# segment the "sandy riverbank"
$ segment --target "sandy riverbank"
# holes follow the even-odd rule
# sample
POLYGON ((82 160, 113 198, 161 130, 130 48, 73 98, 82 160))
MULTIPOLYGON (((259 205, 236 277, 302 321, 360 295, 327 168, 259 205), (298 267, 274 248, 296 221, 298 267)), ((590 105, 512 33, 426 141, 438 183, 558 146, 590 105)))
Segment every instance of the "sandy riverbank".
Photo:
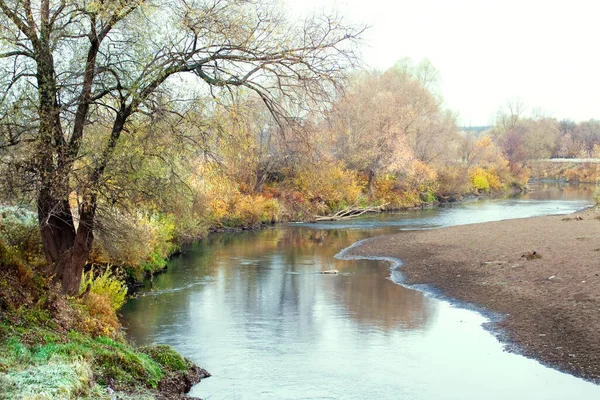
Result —
POLYGON ((386 256, 398 258, 404 261, 402 268, 407 284, 427 284, 442 291, 446 296, 477 305, 506 316, 497 326, 507 335, 511 348, 545 363, 600 384, 600 209, 595 208, 574 214, 511 220, 422 231, 406 231, 369 240, 351 250, 352 255, 386 256), (522 256, 534 251, 542 257, 529 259, 522 256))

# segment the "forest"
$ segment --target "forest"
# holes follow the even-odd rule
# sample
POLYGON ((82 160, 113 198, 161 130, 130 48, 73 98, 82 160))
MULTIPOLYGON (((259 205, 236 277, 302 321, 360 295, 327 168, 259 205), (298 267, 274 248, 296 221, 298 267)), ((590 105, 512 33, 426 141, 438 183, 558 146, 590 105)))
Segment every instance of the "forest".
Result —
MULTIPOLYGON (((167 259, 184 245, 221 231, 258 228, 278 222, 309 221, 349 208, 408 209, 456 201, 471 196, 490 196, 523 191, 530 176, 596 182, 600 172, 596 164, 573 165, 554 171, 542 170, 531 161, 558 158, 600 158, 600 121, 559 120, 514 101, 500 107, 493 125, 484 129, 459 128, 459 116, 445 106, 440 87, 440 72, 427 60, 401 59, 386 71, 366 68, 357 48, 366 27, 349 25, 340 15, 314 15, 295 22, 279 3, 264 1, 187 0, 163 1, 104 0, 0 0, 0 313, 0 338, 9 349, 0 356, 0 372, 39 364, 54 354, 69 366, 126 391, 142 379, 150 390, 170 371, 163 360, 177 359, 176 372, 188 368, 179 356, 148 350, 142 356, 131 349, 123 372, 103 370, 123 340, 116 314, 128 295, 128 288, 165 269, 167 259), (33 349, 27 333, 55 346, 33 349), (61 336, 67 331, 80 348, 69 348, 61 336), (82 353, 86 361, 73 361, 82 353)), ((18 385, 18 378, 3 376, 0 386, 18 385)))

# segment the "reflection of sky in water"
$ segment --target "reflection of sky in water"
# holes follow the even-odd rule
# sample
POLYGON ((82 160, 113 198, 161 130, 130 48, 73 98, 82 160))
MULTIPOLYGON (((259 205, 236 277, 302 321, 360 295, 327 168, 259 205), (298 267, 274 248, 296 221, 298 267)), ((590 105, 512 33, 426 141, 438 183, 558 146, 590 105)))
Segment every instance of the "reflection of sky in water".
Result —
POLYGON ((389 270, 376 261, 346 261, 335 259, 335 254, 359 240, 400 228, 439 226, 571 211, 591 203, 585 192, 579 200, 573 192, 566 198, 559 193, 553 194, 562 201, 526 199, 478 202, 437 209, 378 216, 341 225, 281 226, 257 232, 212 236, 173 261, 169 273, 156 277, 153 289, 147 289, 141 297, 128 303, 123 311, 130 337, 138 343, 169 343, 214 375, 195 387, 192 394, 208 399, 283 399, 288 398, 341 399, 493 399, 520 398, 535 399, 600 399, 600 387, 541 366, 534 361, 503 352, 501 344, 479 325, 486 320, 478 314, 457 308, 395 284, 389 278, 389 270), (341 276, 321 275, 318 271, 339 268, 341 276))

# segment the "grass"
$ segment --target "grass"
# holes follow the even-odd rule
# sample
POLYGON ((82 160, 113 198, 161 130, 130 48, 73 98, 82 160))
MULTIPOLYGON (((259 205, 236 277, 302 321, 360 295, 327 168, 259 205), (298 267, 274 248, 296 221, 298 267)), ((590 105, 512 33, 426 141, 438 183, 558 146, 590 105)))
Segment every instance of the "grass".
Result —
POLYGON ((89 395, 93 392, 94 386, 107 387, 127 393, 156 389, 163 378, 170 374, 186 371, 192 364, 167 345, 149 346, 137 349, 126 343, 100 336, 95 338, 73 331, 62 337, 50 329, 37 327, 33 328, 16 327, 3 323, 0 328, 0 399, 68 399, 89 395))
POLYGON ((65 298, 50 282, 38 276, 12 252, 3 247, 0 240, 0 400, 69 399, 110 399, 117 395, 119 399, 152 399, 167 391, 177 394, 182 392, 190 382, 198 381, 198 368, 169 347, 164 345, 135 348, 125 340, 118 325, 116 330, 107 328, 108 318, 86 303, 85 299, 65 298), (102 333, 109 332, 110 336, 102 333))

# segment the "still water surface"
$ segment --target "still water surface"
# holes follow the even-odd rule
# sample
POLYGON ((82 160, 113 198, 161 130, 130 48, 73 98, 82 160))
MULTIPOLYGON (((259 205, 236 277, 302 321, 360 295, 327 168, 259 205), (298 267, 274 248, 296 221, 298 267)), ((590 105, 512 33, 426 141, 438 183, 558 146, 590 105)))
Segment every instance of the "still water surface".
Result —
POLYGON ((195 245, 170 263, 169 272, 156 278, 153 287, 143 290, 141 296, 128 302, 122 313, 130 338, 139 344, 168 343, 214 375, 194 387, 191 394, 206 399, 543 399, 600 399, 600 387, 543 366, 535 361, 503 351, 503 345, 480 325, 488 320, 481 315, 400 285, 397 273, 390 274, 389 263, 372 260, 346 261, 334 258, 336 254, 359 240, 404 229, 421 229, 538 215, 568 213, 591 205, 591 189, 554 186, 518 198, 464 203, 449 207, 382 215, 343 223, 309 224, 278 226, 260 231, 215 235, 195 245), (335 268, 340 269, 341 275, 322 275, 317 272, 335 268))

